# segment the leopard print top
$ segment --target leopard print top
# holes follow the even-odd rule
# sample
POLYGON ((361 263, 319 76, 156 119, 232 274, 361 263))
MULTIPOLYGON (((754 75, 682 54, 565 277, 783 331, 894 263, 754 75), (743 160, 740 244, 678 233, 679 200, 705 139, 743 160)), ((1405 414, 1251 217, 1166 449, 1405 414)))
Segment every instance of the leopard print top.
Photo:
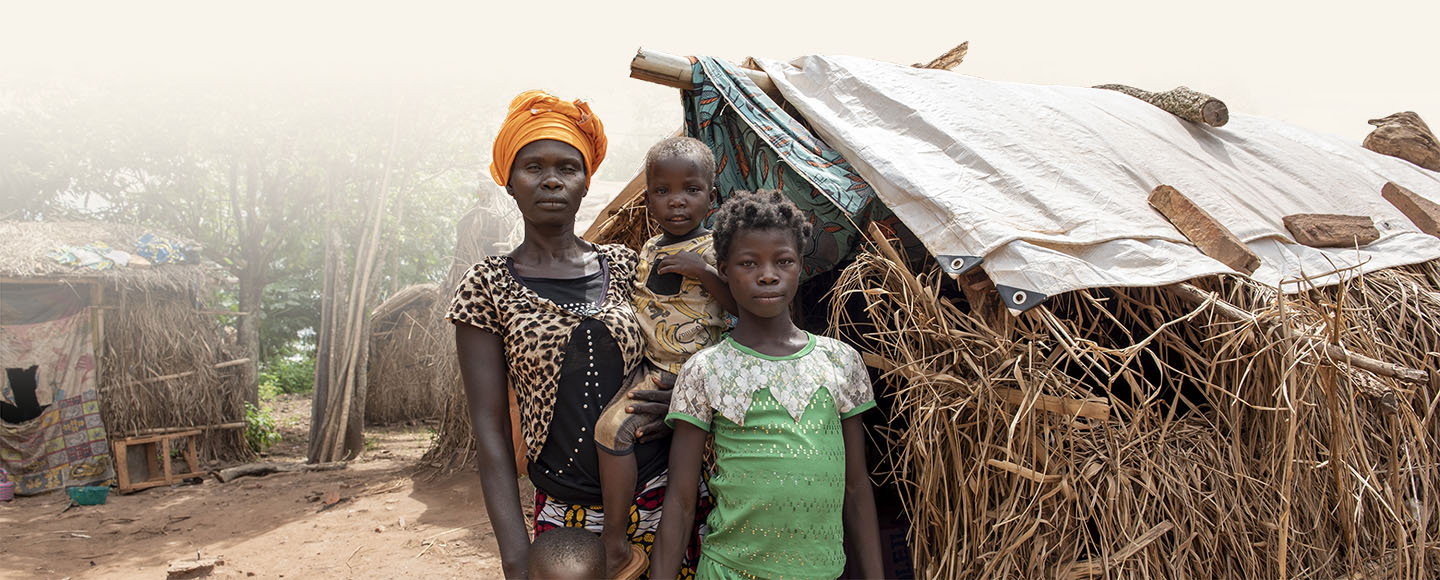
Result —
POLYGON ((528 446, 527 459, 535 462, 546 441, 552 419, 564 349, 573 332, 585 317, 597 319, 610 331, 623 356, 626 376, 643 358, 644 339, 631 304, 632 283, 637 263, 637 253, 621 245, 600 245, 598 249, 608 277, 604 299, 598 309, 567 309, 541 297, 514 278, 505 256, 490 256, 471 268, 457 288, 445 318, 456 324, 465 323, 495 334, 503 340, 510 384, 515 391, 522 421, 522 434, 528 446))

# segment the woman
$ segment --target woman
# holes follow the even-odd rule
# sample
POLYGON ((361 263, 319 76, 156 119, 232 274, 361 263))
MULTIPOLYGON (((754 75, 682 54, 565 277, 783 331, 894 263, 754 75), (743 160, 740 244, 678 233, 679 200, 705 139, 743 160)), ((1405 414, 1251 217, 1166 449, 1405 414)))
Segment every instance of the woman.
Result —
MULTIPOLYGON (((583 527, 599 533, 603 518, 595 445, 591 431, 601 411, 642 358, 643 338, 629 299, 637 254, 621 245, 594 246, 574 235, 575 217, 592 175, 605 156, 606 140, 601 122, 581 100, 569 104, 539 90, 517 95, 494 145, 491 175, 516 202, 524 222, 524 241, 507 256, 489 257, 473 267, 457 289, 447 318, 454 322, 460 367, 475 435, 486 504, 507 578, 524 578, 529 541, 520 509, 506 385, 514 390, 522 419, 522 435, 528 446, 527 473, 536 487, 535 533, 559 526, 583 527)), ((665 489, 669 439, 658 439, 635 447, 641 485, 630 517, 632 542, 649 551, 665 489)), ((636 411, 662 414, 668 406, 669 391, 637 391, 636 411)), ((636 429, 654 439, 665 430, 657 423, 636 429)))

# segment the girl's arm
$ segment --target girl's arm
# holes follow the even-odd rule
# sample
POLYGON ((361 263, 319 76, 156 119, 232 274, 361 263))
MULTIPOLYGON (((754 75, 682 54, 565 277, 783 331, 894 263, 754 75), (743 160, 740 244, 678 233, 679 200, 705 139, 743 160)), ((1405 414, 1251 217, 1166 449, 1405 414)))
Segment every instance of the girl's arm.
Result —
POLYGON ((674 432, 670 450, 668 480, 661 521, 658 528, 651 561, 651 579, 670 579, 678 576, 683 556, 689 542, 694 522, 702 459, 707 433, 693 424, 678 419, 674 424, 674 432))
POLYGON ((883 578, 883 572, 878 529, 878 521, 875 509, 873 491, 867 465, 864 429, 862 418, 858 415, 842 420, 842 431, 846 454, 846 484, 844 500, 844 519, 846 530, 858 560, 861 575, 866 578, 883 578))
POLYGON ((479 470, 487 512, 500 550, 503 571, 507 579, 523 579, 527 577, 527 561, 529 541, 519 499, 515 454, 513 447, 506 376, 507 366, 500 337, 490 332, 465 324, 457 324, 455 328, 458 360, 477 446, 478 464, 485 467, 479 470))

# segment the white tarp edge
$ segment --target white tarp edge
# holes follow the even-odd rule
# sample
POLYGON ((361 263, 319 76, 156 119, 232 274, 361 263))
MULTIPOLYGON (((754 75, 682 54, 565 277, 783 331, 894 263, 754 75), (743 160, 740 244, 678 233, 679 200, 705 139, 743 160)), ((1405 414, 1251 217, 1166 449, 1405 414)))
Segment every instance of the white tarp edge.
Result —
POLYGON ((1379 195, 1382 184, 1392 180, 1429 199, 1440 201, 1440 175, 1329 136, 1306 131, 1274 120, 1235 114, 1223 129, 1188 123, 1141 101, 1113 91, 988 81, 947 71, 921 69, 849 57, 810 56, 791 63, 759 61, 785 97, 829 144, 839 149, 874 188, 878 195, 935 255, 984 257, 983 268, 998 285, 1045 297, 1075 289, 1105 286, 1155 286, 1231 270, 1202 254, 1145 200, 1155 185, 1172 185, 1220 221, 1263 259, 1253 279, 1294 292, 1300 278, 1318 286, 1338 282, 1337 269, 1368 271, 1440 258, 1440 239, 1425 235, 1379 195), (1294 244, 1280 218, 1297 213, 1328 213, 1373 216, 1382 239, 1361 249, 1317 249, 1294 244))

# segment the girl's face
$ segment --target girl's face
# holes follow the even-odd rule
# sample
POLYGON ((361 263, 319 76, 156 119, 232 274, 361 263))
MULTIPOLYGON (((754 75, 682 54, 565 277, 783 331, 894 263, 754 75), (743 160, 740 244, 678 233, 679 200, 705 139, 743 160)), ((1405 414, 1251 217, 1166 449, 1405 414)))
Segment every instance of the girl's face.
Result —
POLYGON ((666 233, 676 237, 688 234, 700 226, 707 214, 715 192, 713 175, 706 176, 699 163, 689 159, 672 157, 659 160, 652 164, 646 176, 646 199, 649 213, 666 233))
POLYGON ((788 316, 789 306, 797 291, 801 269, 799 252, 793 232, 782 229, 768 228, 738 231, 731 242, 728 258, 720 264, 720 269, 739 308, 758 318, 773 318, 779 316, 788 316))
POLYGON ((526 222, 539 225, 573 225, 582 199, 587 192, 584 156, 573 146, 557 140, 539 140, 527 144, 519 150, 512 164, 507 190, 514 199, 526 222))

